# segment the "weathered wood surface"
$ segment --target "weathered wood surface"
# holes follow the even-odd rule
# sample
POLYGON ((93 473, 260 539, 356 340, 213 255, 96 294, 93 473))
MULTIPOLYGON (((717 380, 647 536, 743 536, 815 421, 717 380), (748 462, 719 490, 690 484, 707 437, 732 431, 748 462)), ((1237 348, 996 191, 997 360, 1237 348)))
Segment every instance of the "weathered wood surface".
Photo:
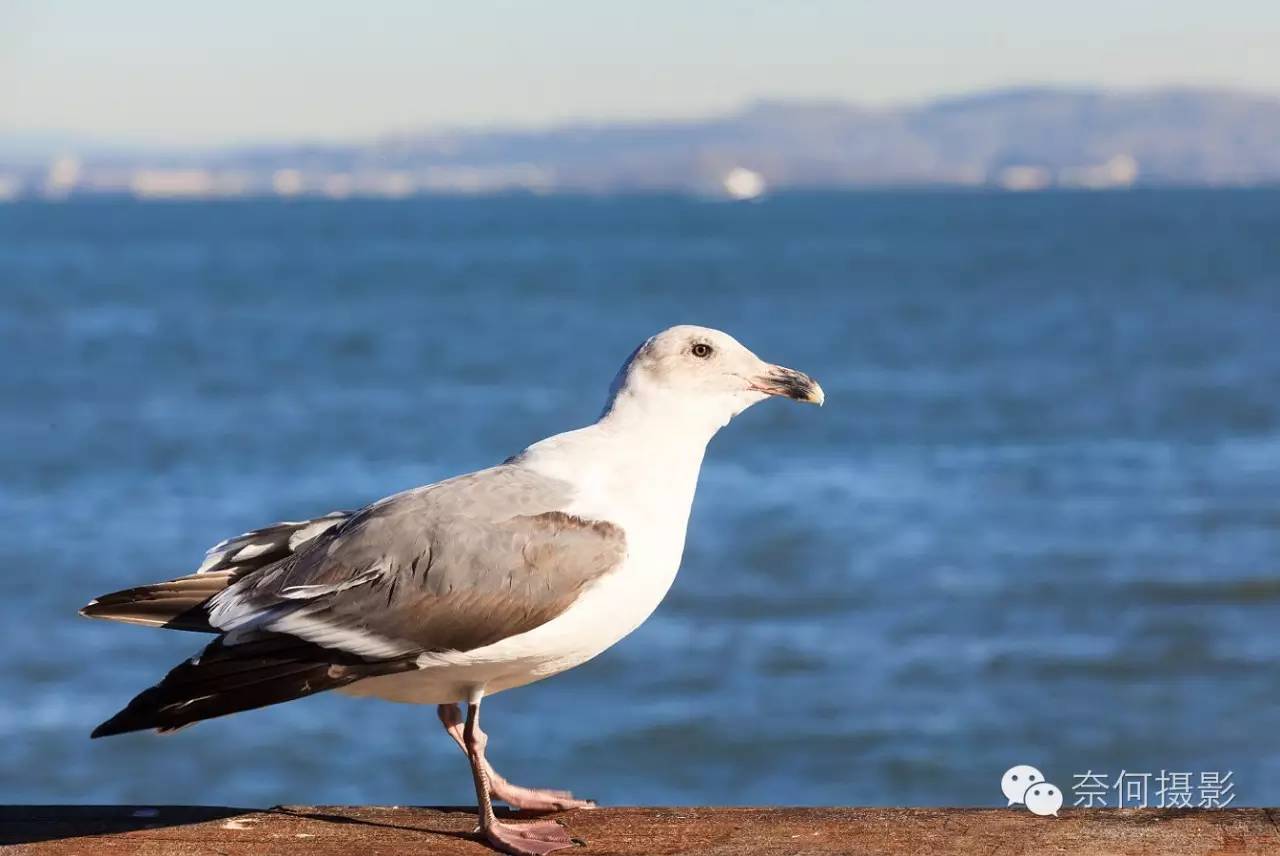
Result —
MULTIPOLYGON (((1064 810, 1059 818, 1040 818, 1020 809, 736 808, 606 808, 559 815, 585 846, 568 852, 585 856, 683 854, 903 854, 1036 854, 1179 854, 1280 854, 1280 812, 1274 809, 1189 810, 1064 810)), ((0 853, 36 856, 95 856, 99 854, 261 856, 327 856, 331 854, 477 856, 492 852, 473 838, 474 811, 460 808, 338 807, 282 807, 266 810, 208 807, 0 806, 0 853)))

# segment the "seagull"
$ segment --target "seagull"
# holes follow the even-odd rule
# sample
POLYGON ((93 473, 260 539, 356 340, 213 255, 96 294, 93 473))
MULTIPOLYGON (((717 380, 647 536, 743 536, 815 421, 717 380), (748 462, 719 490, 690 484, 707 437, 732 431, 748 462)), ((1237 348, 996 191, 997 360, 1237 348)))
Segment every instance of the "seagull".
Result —
POLYGON ((195 574, 98 597, 80 611, 88 617, 217 635, 213 641, 92 731, 94 738, 147 729, 168 732, 208 719, 330 691, 400 702, 436 705, 439 720, 468 758, 478 803, 479 834, 495 849, 516 856, 541 856, 574 844, 563 825, 552 819, 515 823, 496 819, 495 799, 521 810, 557 811, 594 806, 563 791, 520 787, 505 780, 486 760, 487 737, 479 725, 483 698, 563 672, 604 652, 644 622, 667 593, 679 569, 696 483, 707 444, 736 414, 773 395, 822 405, 825 393, 804 373, 765 362, 725 332, 684 324, 664 330, 635 349, 615 377, 603 413, 594 424, 539 441, 496 466, 395 494, 354 512, 333 512, 314 519, 278 523, 218 543, 195 574))

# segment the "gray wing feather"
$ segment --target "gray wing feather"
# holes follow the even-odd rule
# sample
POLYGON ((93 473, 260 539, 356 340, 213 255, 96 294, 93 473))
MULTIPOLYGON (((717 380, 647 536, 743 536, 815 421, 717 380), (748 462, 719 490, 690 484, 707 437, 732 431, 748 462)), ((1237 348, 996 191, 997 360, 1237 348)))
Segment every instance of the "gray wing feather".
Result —
POLYGON ((281 560, 237 581, 210 601, 209 623, 228 633, 228 644, 266 632, 283 633, 372 659, 393 658, 429 651, 470 650, 537 627, 564 611, 588 585, 618 566, 626 552, 623 531, 609 523, 584 520, 562 512, 572 497, 568 485, 513 465, 505 465, 392 496, 342 520, 281 560))
POLYGON ((314 519, 299 521, 285 521, 245 533, 218 543, 207 551, 205 560, 196 573, 231 571, 237 576, 261 568, 285 558, 316 538, 348 520, 354 513, 345 511, 335 511, 314 519))

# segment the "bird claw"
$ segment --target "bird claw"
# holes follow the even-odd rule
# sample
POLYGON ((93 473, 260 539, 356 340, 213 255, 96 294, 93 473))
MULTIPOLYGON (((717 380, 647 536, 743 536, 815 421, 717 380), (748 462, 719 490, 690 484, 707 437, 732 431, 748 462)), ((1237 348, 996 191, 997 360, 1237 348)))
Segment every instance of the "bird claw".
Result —
POLYGON ((546 820, 523 823, 504 823, 496 820, 482 832, 486 841, 497 850, 515 856, 542 856, 563 849, 576 846, 575 840, 571 838, 562 825, 553 820, 546 820))

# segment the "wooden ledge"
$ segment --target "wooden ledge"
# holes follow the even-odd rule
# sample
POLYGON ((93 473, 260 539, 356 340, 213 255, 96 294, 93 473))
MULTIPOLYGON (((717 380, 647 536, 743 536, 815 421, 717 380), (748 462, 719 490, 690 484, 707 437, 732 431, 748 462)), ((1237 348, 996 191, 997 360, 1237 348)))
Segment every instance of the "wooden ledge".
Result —
MULTIPOLYGON (((588 856, 657 856, 661 854, 778 854, 1034 854, 1180 854, 1280 854, 1280 816, 1275 809, 1246 808, 1222 810, 1064 809, 1060 817, 1040 818, 1023 809, 839 808, 604 808, 557 815, 586 846, 566 853, 588 856)), ((27 856, 95 856, 99 854, 264 856, 401 855, 478 856, 492 852, 473 838, 474 812, 465 808, 339 807, 285 806, 267 810, 174 806, 0 806, 0 851, 27 856)))

